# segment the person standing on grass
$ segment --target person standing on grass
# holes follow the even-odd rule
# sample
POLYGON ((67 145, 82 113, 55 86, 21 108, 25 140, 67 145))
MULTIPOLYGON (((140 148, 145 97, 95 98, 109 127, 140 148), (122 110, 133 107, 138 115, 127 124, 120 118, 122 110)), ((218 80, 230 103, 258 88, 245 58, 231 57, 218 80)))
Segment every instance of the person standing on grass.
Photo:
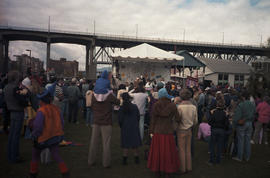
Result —
POLYGON ((225 111, 225 100, 221 98, 217 100, 217 107, 213 110, 210 111, 210 117, 208 122, 211 127, 211 131, 210 148, 210 159, 208 163, 209 164, 211 165, 216 164, 220 164, 222 151, 223 151, 224 145, 225 131, 228 130, 229 126, 229 121, 225 111))
POLYGON ((24 109, 28 104, 27 96, 26 98, 25 96, 27 92, 24 91, 27 91, 19 87, 19 83, 22 78, 19 72, 17 71, 10 71, 8 74, 8 84, 5 86, 4 91, 4 98, 6 102, 7 108, 10 112, 10 130, 8 138, 8 152, 7 150, 8 157, 8 161, 11 163, 19 163, 23 161, 24 160, 20 157, 19 150, 20 136, 23 125, 24 119, 24 109))
POLYGON ((129 93, 132 98, 133 96, 133 100, 132 103, 137 105, 138 108, 140 112, 140 119, 139 124, 141 140, 143 141, 144 135, 144 130, 145 114, 146 104, 148 100, 148 95, 145 90, 144 85, 142 81, 141 80, 138 84, 138 87, 135 88, 134 91, 130 91, 129 93))
POLYGON ((158 94, 159 100, 154 104, 153 108, 150 123, 150 129, 149 131, 152 138, 148 160, 147 166, 150 170, 159 174, 164 172, 166 177, 169 177, 169 174, 177 172, 180 164, 175 141, 173 133, 174 133, 174 129, 173 120, 180 123, 180 118, 175 104, 171 101, 167 91, 165 88, 159 90, 158 94))
POLYGON ((59 150, 58 145, 63 139, 64 132, 63 131, 64 120, 60 113, 60 109, 52 103, 53 99, 54 87, 53 86, 46 89, 41 95, 37 95, 40 100, 40 107, 37 112, 36 118, 29 124, 32 129, 32 135, 34 142, 32 153, 32 159, 30 165, 30 178, 36 178, 38 173, 38 166, 40 159, 40 155, 43 149, 49 148, 51 154, 55 161, 57 161, 59 169, 61 173, 63 178, 69 178, 69 171, 65 163, 62 159, 59 154, 59 150))
POLYGON ((121 146, 123 149, 123 165, 127 165, 128 151, 128 149, 134 149, 134 153, 135 163, 139 165, 139 160, 138 147, 142 145, 139 130, 139 124, 140 114, 137 106, 136 105, 131 103, 132 97, 131 99, 130 95, 126 92, 121 95, 122 101, 122 105, 120 108, 118 117, 121 130, 121 146))
POLYGON ((110 89, 110 82, 108 78, 108 73, 106 70, 102 72, 101 78, 97 79, 94 89, 94 93, 92 97, 91 108, 92 106, 93 120, 92 132, 89 150, 88 163, 90 167, 94 165, 96 161, 97 152, 98 148, 98 143, 100 139, 100 134, 102 138, 103 152, 103 166, 108 169, 111 165, 111 152, 110 145, 111 147, 112 127, 112 117, 113 105, 119 105, 120 101, 115 97, 110 89))
POLYGON ((210 147, 211 131, 211 126, 209 125, 207 120, 205 116, 202 120, 203 121, 199 124, 198 133, 198 137, 199 141, 201 139, 206 142, 207 142, 208 146, 208 153, 210 153, 210 147))
POLYGON ((252 122, 254 121, 256 109, 254 104, 249 100, 250 96, 248 92, 243 90, 241 96, 242 100, 238 105, 235 110, 235 112, 233 116, 233 128, 237 129, 236 130, 237 136, 238 145, 237 143, 238 150, 237 151, 237 156, 232 158, 234 160, 241 162, 244 157, 245 161, 249 161, 251 153, 251 144, 250 142, 253 129, 252 126, 252 122))
POLYGON ((180 96, 182 100, 182 101, 177 107, 181 120, 178 126, 177 133, 178 144, 180 163, 180 168, 181 174, 188 173, 186 172, 192 171, 191 147, 192 129, 192 128, 198 121, 197 111, 196 106, 191 103, 190 99, 192 95, 190 91, 187 89, 182 89, 180 92, 180 96))
POLYGON ((93 121, 93 120, 92 107, 91 109, 92 104, 93 90, 94 86, 93 82, 90 82, 88 90, 85 95, 86 103, 86 126, 92 125, 93 121))
POLYGON ((78 104, 81 97, 81 93, 78 86, 76 85, 77 81, 77 79, 76 78, 72 78, 71 83, 71 87, 70 85, 67 89, 69 104, 69 110, 68 114, 69 114, 68 120, 69 122, 78 123, 77 120, 79 107, 78 104))
POLYGON ((269 96, 265 96, 263 99, 263 101, 258 104, 256 108, 256 112, 258 113, 258 119, 255 123, 255 129, 253 137, 253 140, 250 142, 254 144, 254 143, 258 144, 260 139, 260 133, 261 129, 263 129, 263 133, 262 138, 263 136, 262 143, 268 145, 268 140, 267 142, 268 137, 267 130, 267 126, 270 121, 270 98, 269 96))

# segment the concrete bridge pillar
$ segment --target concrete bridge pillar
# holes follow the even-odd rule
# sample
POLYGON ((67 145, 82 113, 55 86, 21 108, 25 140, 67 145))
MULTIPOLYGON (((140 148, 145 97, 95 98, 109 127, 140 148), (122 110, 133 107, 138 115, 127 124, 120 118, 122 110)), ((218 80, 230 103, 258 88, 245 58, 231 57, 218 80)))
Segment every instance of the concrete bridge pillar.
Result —
POLYGON ((86 60, 85 64, 86 78, 89 79, 89 56, 90 48, 91 44, 87 44, 86 47, 86 60))
POLYGON ((3 73, 7 73, 8 71, 8 64, 9 58, 8 54, 9 50, 9 41, 5 40, 4 43, 4 49, 5 47, 4 53, 3 68, 3 73))
POLYGON ((0 35, 0 36, 0 72, 1 74, 4 70, 4 52, 3 49, 4 51, 3 44, 4 46, 3 39, 2 35, 0 35))
POLYGON ((96 79, 97 64, 96 63, 94 59, 95 55, 95 43, 93 40, 90 47, 90 59, 89 63, 90 61, 89 70, 89 79, 94 80, 92 79, 96 79))
POLYGON ((47 72, 50 67, 51 69, 50 62, 50 53, 51 41, 49 37, 47 40, 47 46, 46 61, 46 66, 47 72))

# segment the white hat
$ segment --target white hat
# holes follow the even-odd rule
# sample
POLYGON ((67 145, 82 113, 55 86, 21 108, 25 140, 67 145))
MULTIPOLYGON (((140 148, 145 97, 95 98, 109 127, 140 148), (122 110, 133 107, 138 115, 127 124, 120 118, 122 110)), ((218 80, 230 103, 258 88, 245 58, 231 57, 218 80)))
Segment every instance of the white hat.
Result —
POLYGON ((210 90, 210 87, 208 87, 204 90, 210 90))
POLYGON ((71 82, 73 83, 77 83, 77 79, 76 78, 72 78, 71 82))
POLYGON ((27 77, 22 81, 22 85, 29 89, 31 86, 31 80, 27 77))

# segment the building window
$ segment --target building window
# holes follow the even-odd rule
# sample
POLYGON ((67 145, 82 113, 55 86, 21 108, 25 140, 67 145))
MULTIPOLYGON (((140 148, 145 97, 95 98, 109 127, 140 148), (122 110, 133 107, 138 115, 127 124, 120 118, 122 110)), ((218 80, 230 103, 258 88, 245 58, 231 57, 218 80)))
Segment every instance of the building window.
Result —
POLYGON ((240 86, 244 86, 244 75, 236 74, 235 76, 234 85, 235 87, 240 86))
POLYGON ((218 74, 218 85, 227 85, 228 83, 228 74, 223 73, 219 73, 221 74, 218 74))

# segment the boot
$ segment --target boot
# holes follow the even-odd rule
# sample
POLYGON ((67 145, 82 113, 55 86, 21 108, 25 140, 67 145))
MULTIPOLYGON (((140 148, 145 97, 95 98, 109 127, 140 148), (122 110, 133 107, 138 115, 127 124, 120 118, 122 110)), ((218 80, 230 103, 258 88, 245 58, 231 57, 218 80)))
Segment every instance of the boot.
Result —
POLYGON ((32 162, 31 160, 30 166, 30 170, 29 177, 32 178, 36 178, 37 177, 38 169, 38 163, 36 162, 32 162))
POLYGON ((37 178, 37 173, 29 173, 29 178, 37 178))
POLYGON ((125 165, 127 165, 127 156, 123 156, 123 160, 122 164, 125 165))
POLYGON ((58 163, 58 166, 63 178, 69 178, 70 176, 69 170, 64 162, 60 162, 62 163, 58 163))
POLYGON ((70 178, 70 173, 68 172, 64 173, 62 173, 62 178, 70 178))
POLYGON ((139 156, 135 156, 134 159, 135 159, 135 163, 138 164, 140 163, 139 156))

